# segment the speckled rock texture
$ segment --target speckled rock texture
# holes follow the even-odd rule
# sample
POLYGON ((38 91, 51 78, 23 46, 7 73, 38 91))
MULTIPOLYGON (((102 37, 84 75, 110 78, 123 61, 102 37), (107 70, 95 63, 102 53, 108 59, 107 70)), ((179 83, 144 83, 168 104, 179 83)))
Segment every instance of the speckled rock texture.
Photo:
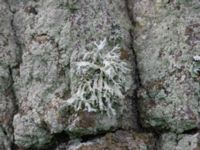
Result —
POLYGON ((187 134, 179 134, 169 133, 165 133, 167 134, 163 134, 160 139, 160 143, 159 148, 161 150, 198 150, 200 148, 199 141, 199 133, 187 134))
POLYGON ((120 131, 118 131, 114 133, 109 133, 104 136, 101 138, 97 138, 90 141, 85 142, 75 141, 71 141, 69 145, 66 145, 62 144, 55 150, 98 150, 102 150, 106 149, 111 150, 128 150, 126 149, 133 150, 154 150, 156 147, 155 143, 155 139, 152 134, 147 134, 130 132, 122 131, 118 130, 120 131))
POLYGON ((199 130, 199 109, 200 55, 200 0, 0 0, 0 150, 105 150, 196 150, 200 149, 199 130))
MULTIPOLYGON (((133 81, 134 68, 132 48, 130 48, 131 42, 131 38, 129 32, 131 25, 126 8, 125 2, 120 0, 115 2, 109 1, 78 1, 74 0, 62 1, 55 1, 51 0, 43 1, 11 1, 1 1, 5 6, 5 11, 2 6, 2 11, 8 16, 2 16, 3 21, 2 27, 11 26, 9 31, 5 30, 7 41, 12 43, 1 44, 6 48, 9 46, 6 50, 2 49, 3 52, 11 52, 5 56, 14 58, 2 57, 4 65, 1 72, 2 76, 3 90, 7 92, 7 104, 11 98, 17 103, 18 108, 13 106, 12 100, 5 110, 9 112, 13 131, 14 143, 20 147, 29 148, 44 148, 51 144, 55 134, 65 132, 71 138, 78 138, 87 135, 93 135, 108 131, 119 129, 127 129, 138 128, 132 112, 132 100, 134 85, 133 81), (107 65, 108 68, 99 67, 104 71, 102 77, 95 81, 91 81, 90 87, 94 87, 94 83, 98 86, 102 85, 102 91, 93 91, 97 96, 95 101, 88 106, 87 100, 80 102, 76 108, 69 102, 71 97, 79 94, 86 89, 85 85, 81 87, 74 87, 82 83, 82 76, 86 81, 96 79, 95 76, 99 75, 98 69, 94 70, 92 74, 90 67, 89 72, 83 73, 78 76, 76 72, 88 69, 84 66, 78 70, 75 63, 87 64, 91 62, 86 58, 90 56, 79 57, 73 54, 77 53, 95 51, 94 49, 100 50, 104 48, 102 44, 103 40, 106 47, 104 54, 100 53, 107 61, 97 59, 94 65, 107 65), (127 67, 127 69, 120 68, 122 73, 114 66, 107 64, 115 61, 127 67), (101 106, 104 111, 107 106, 112 113, 101 111, 101 106), (13 107, 17 110, 13 118, 13 107), (89 108, 98 106, 97 109, 89 108), (17 54, 19 54, 19 60, 17 60, 17 54), (112 76, 114 70, 116 75, 112 76), (115 53, 111 50, 118 50, 115 53), (89 78, 87 73, 91 74, 89 78), (106 82, 100 81, 105 79, 106 82), (121 74, 125 76, 117 76, 121 74), (118 89, 115 85, 119 85, 118 89), (82 87, 82 91, 78 90, 82 87)), ((82 96, 89 98, 91 93, 84 92, 82 96)), ((1 120, 6 121, 7 118, 1 120)))
POLYGON ((133 8, 132 15, 133 13, 135 27, 134 29, 134 48, 137 55, 138 66, 140 73, 141 88, 138 92, 141 119, 143 127, 153 127, 158 130, 168 130, 179 133, 189 130, 197 128, 199 120, 199 81, 198 76, 194 78, 191 74, 194 74, 194 69, 193 67, 194 63, 193 56, 199 55, 200 49, 199 39, 200 33, 200 12, 200 2, 197 0, 176 0, 172 1, 168 0, 157 0, 153 1, 143 0, 139 1, 135 0, 132 4, 133 8))
POLYGON ((15 93, 13 87, 12 68, 16 66, 18 64, 19 58, 18 48, 16 42, 15 36, 15 32, 13 30, 13 17, 8 4, 5 2, 1 0, 0 3, 0 149, 10 150, 11 148, 11 143, 13 140, 13 132, 12 123, 14 114, 17 110, 15 93))

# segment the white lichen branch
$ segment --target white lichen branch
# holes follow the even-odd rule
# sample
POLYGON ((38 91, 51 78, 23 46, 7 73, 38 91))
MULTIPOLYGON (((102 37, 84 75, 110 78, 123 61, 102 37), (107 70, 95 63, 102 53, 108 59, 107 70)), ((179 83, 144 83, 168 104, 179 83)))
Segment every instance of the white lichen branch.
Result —
POLYGON ((68 100, 68 104, 74 107, 75 111, 84 110, 90 112, 94 111, 95 112, 99 111, 100 112, 105 112, 109 115, 116 115, 116 107, 123 107, 124 93, 126 92, 128 83, 126 80, 125 76, 130 73, 130 69, 126 61, 120 59, 120 47, 117 45, 110 50, 105 37, 105 39, 98 44, 95 41, 94 45, 94 49, 90 50, 83 49, 81 52, 74 52, 71 57, 70 75, 71 81, 71 91, 72 97, 68 100))

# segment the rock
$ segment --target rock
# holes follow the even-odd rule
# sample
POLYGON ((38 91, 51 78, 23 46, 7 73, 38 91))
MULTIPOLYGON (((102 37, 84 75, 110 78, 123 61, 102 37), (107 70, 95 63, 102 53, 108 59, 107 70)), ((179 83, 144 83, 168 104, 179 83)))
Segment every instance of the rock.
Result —
POLYGON ((16 42, 15 32, 13 28, 13 15, 8 4, 3 0, 1 0, 0 3, 0 15, 1 13, 0 22, 1 22, 0 27, 1 34, 0 35, 0 47, 1 45, 0 52, 0 64, 4 66, 10 66, 12 67, 17 65, 20 58, 20 50, 16 42))
POLYGON ((147 134, 131 132, 123 131, 118 131, 114 133, 109 133, 102 137, 87 141, 88 142, 81 142, 77 140, 76 140, 69 142, 69 145, 63 144, 59 145, 56 150, 94 150, 92 149, 99 150, 106 149, 113 150, 111 149, 120 150, 148 150, 146 149, 151 150, 155 149, 155 139, 152 134, 147 134))
POLYGON ((0 149, 5 150, 11 150, 11 139, 8 138, 10 137, 7 137, 5 132, 1 126, 0 128, 0 149))
POLYGON ((16 66, 18 65, 19 57, 19 51, 18 47, 16 43, 15 35, 12 24, 13 19, 13 15, 9 8, 9 5, 5 2, 7 1, 0 0, 0 146, 1 144, 0 149, 10 149, 10 143, 13 138, 13 134, 12 136, 13 131, 12 124, 13 116, 17 108, 17 103, 13 87, 13 72, 11 68, 16 66))
POLYGON ((48 146, 50 143, 52 136, 51 136, 46 128, 46 124, 45 123, 36 112, 34 112, 28 111, 30 112, 26 112, 26 115, 20 116, 19 114, 15 115, 13 123, 14 128, 15 126, 14 131, 15 143, 21 147, 29 147, 38 148, 48 146))
POLYGON ((200 46, 198 37, 200 28, 199 23, 200 19, 199 9, 195 7, 200 5, 199 1, 194 0, 190 1, 149 1, 144 0, 140 1, 130 1, 134 3, 133 12, 135 23, 134 34, 135 32, 134 47, 136 52, 141 81, 141 87, 138 93, 141 117, 140 119, 144 127, 149 128, 153 127, 157 130, 169 130, 180 133, 192 129, 197 128, 198 120, 199 104, 198 100, 199 94, 199 84, 198 79, 195 79, 191 76, 193 71, 191 69, 194 64, 193 60, 193 56, 198 55, 200 46))
POLYGON ((9 68, 0 65, 0 95, 1 99, 0 104, 0 125, 2 125, 6 131, 8 135, 10 135, 11 137, 12 131, 12 123, 13 117, 15 110, 15 104, 13 100, 14 99, 15 101, 15 99, 12 87, 12 79, 11 77, 9 68))
POLYGON ((162 135, 160 141, 160 146, 162 146, 158 149, 163 150, 184 150, 182 149, 187 150, 198 150, 200 148, 199 143, 199 133, 191 134, 183 134, 177 135, 173 133, 167 133, 162 135))
POLYGON ((134 88, 133 79, 133 73, 134 67, 132 62, 133 56, 130 46, 131 38, 129 34, 131 24, 126 11, 123 11, 126 7, 124 2, 119 0, 117 2, 101 1, 58 1, 48 0, 42 3, 39 1, 21 1, 18 5, 14 2, 10 2, 11 8, 15 11, 14 18, 14 24, 19 41, 23 47, 22 62, 14 79, 14 86, 19 105, 19 111, 15 116, 13 121, 15 142, 18 146, 29 148, 43 148, 57 133, 66 132, 71 138, 80 137, 87 135, 94 135, 102 132, 114 130, 121 128, 127 129, 132 128, 137 128, 137 123, 133 122, 135 117, 132 111, 132 98, 134 88), (101 51, 97 57, 95 51, 95 49, 101 51), (90 55, 83 57, 87 51, 90 55), (90 60, 94 58, 97 58, 94 62, 90 60), (93 65, 84 66, 84 64, 93 64, 93 65), (98 69, 91 68, 96 65, 98 69), (89 90, 89 86, 93 87, 89 90), (103 87, 99 91, 100 86, 103 87), (94 85, 97 85, 95 90, 94 85))
POLYGON ((164 150, 199 149, 199 137, 198 133, 199 123, 199 111, 200 51, 200 0, 100 0, 58 0, 0 0, 0 149, 5 150, 52 149, 77 149, 81 150, 92 149, 132 149, 148 150, 159 149, 164 150), (154 132, 150 135, 149 131, 154 132))

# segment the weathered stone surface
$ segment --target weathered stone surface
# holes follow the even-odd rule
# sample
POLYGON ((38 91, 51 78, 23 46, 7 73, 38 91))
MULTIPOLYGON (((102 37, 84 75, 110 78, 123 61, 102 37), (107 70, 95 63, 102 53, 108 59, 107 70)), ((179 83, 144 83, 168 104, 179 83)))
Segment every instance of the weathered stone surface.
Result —
POLYGON ((58 147, 56 150, 99 150, 105 149, 112 150, 154 150, 155 148, 155 139, 152 134, 148 134, 138 133, 123 131, 118 131, 115 133, 109 133, 104 136, 100 138, 95 139, 90 141, 85 142, 81 142, 77 140, 73 141, 71 141, 71 144, 67 145, 63 144, 59 146, 58 147))
POLYGON ((199 137, 199 133, 193 134, 183 134, 177 135, 173 133, 165 133, 167 134, 163 134, 160 139, 160 145, 159 149, 162 150, 196 150, 200 149, 200 145, 199 144, 200 140, 199 137))
POLYGON ((12 81, 9 69, 8 67, 2 66, 0 64, 0 126, 2 126, 5 130, 8 135, 11 136, 12 132, 12 122, 15 109, 15 106, 13 102, 14 97, 12 89, 12 81))
POLYGON ((8 138, 10 137, 7 137, 5 132, 1 126, 0 128, 0 149, 3 150, 11 150, 11 139, 8 138))
MULTIPOLYGON (((46 146, 54 135, 64 131, 72 137, 79 137, 85 135, 96 134, 103 131, 108 131, 119 128, 134 128, 137 123, 133 124, 134 116, 132 113, 132 95, 134 86, 132 77, 134 67, 132 63, 133 56, 132 51, 129 47, 131 40, 129 33, 131 27, 131 23, 128 17, 124 1, 83 1, 60 1, 48 0, 43 2, 37 1, 22 1, 18 4, 11 1, 11 9, 15 10, 14 19, 14 25, 16 29, 16 34, 23 49, 22 58, 22 62, 18 71, 15 75, 14 81, 16 95, 19 101, 19 111, 15 116, 13 121, 15 142, 18 145, 24 147, 33 147, 38 148, 46 146), (114 85, 113 89, 102 84, 105 88, 109 88, 106 93, 104 89, 99 93, 111 94, 112 98, 107 99, 103 102, 105 97, 99 98, 98 90, 94 92, 98 97, 96 97, 98 104, 96 102, 88 106, 87 100, 90 93, 83 93, 87 99, 75 107, 76 104, 70 104, 70 98, 74 97, 83 81, 82 78, 87 78, 88 74, 82 74, 78 76, 75 72, 82 71, 74 68, 77 62, 83 62, 87 64, 91 62, 78 55, 72 56, 75 53, 79 54, 87 51, 92 53, 94 48, 101 50, 101 42, 106 38, 106 45, 105 54, 101 54, 106 57, 99 61, 101 70, 104 66, 101 64, 104 59, 113 57, 107 55, 114 47, 119 46, 113 58, 118 60, 117 65, 121 63, 129 68, 121 71, 124 76, 120 76, 119 68, 113 78, 108 79, 112 74, 113 70, 109 70, 108 74, 104 80, 108 80, 114 85), (118 90, 114 83, 119 84, 118 90), (106 113, 106 106, 110 112, 106 113), (90 110, 89 107, 96 107, 90 110), (100 110, 102 104, 104 108, 100 110), (116 95, 112 95, 115 91, 116 95)), ((95 76, 99 76, 98 69, 96 69, 87 80, 95 80, 95 76)), ((100 86, 100 78, 96 83, 100 86)))
POLYGON ((3 66, 10 66, 12 67, 17 65, 19 60, 19 50, 17 45, 16 44, 15 33, 13 29, 12 22, 13 24, 13 15, 11 11, 10 10, 8 3, 5 2, 7 1, 1 0, 0 3, 0 15, 1 13, 0 22, 1 22, 0 27, 0 65, 3 66))
POLYGON ((199 135, 198 131, 199 115, 200 47, 200 0, 62 0, 0 0, 0 149, 5 150, 52 149, 77 149, 81 150, 100 149, 125 149, 152 150, 156 149, 167 150, 182 150, 199 149, 199 135), (156 139, 153 134, 132 132, 137 129, 144 131, 155 131, 156 139))
POLYGON ((24 116, 19 114, 15 115, 13 124, 14 128, 14 131, 15 143, 23 147, 31 147, 38 148, 46 146, 49 144, 52 137, 51 136, 49 132, 44 129, 46 129, 45 122, 41 122, 44 120, 41 120, 37 113, 38 112, 32 112, 30 111, 25 113, 27 113, 26 117, 24 114, 24 116))
POLYGON ((12 24, 13 16, 6 1, 0 0, 0 149, 4 150, 10 150, 11 146, 11 143, 13 139, 13 134, 12 136, 13 131, 12 124, 13 116, 16 110, 16 102, 15 95, 13 89, 12 67, 14 67, 18 64, 19 58, 19 50, 16 44, 16 42, 13 28, 12 24))
POLYGON ((181 132, 195 128, 197 128, 199 107, 199 87, 198 78, 194 79, 192 76, 193 56, 199 55, 200 41, 199 37, 200 25, 199 26, 200 18, 199 8, 200 4, 199 1, 195 0, 187 1, 164 1, 156 0, 152 1, 144 0, 141 1, 133 0, 133 12, 135 24, 134 31, 134 48, 137 54, 138 67, 140 71, 141 83, 142 85, 138 94, 139 98, 142 125, 145 127, 154 127, 161 130, 169 130, 177 132, 181 132))

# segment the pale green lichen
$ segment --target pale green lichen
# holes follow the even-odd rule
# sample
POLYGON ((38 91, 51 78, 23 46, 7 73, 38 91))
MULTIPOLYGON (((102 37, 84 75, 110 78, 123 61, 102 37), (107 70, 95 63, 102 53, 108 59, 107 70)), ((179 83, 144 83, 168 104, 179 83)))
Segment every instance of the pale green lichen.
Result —
POLYGON ((127 88, 129 84, 125 77, 132 70, 128 67, 128 63, 124 60, 120 60, 120 50, 121 48, 117 45, 111 48, 107 43, 106 38, 98 44, 95 42, 91 44, 89 50, 83 49, 79 52, 74 52, 71 57, 70 73, 71 81, 71 91, 72 97, 68 100, 68 104, 74 107, 76 111, 82 110, 90 112, 104 112, 110 115, 116 115, 116 106, 122 108, 123 104, 124 97, 124 93, 128 90, 127 88))

